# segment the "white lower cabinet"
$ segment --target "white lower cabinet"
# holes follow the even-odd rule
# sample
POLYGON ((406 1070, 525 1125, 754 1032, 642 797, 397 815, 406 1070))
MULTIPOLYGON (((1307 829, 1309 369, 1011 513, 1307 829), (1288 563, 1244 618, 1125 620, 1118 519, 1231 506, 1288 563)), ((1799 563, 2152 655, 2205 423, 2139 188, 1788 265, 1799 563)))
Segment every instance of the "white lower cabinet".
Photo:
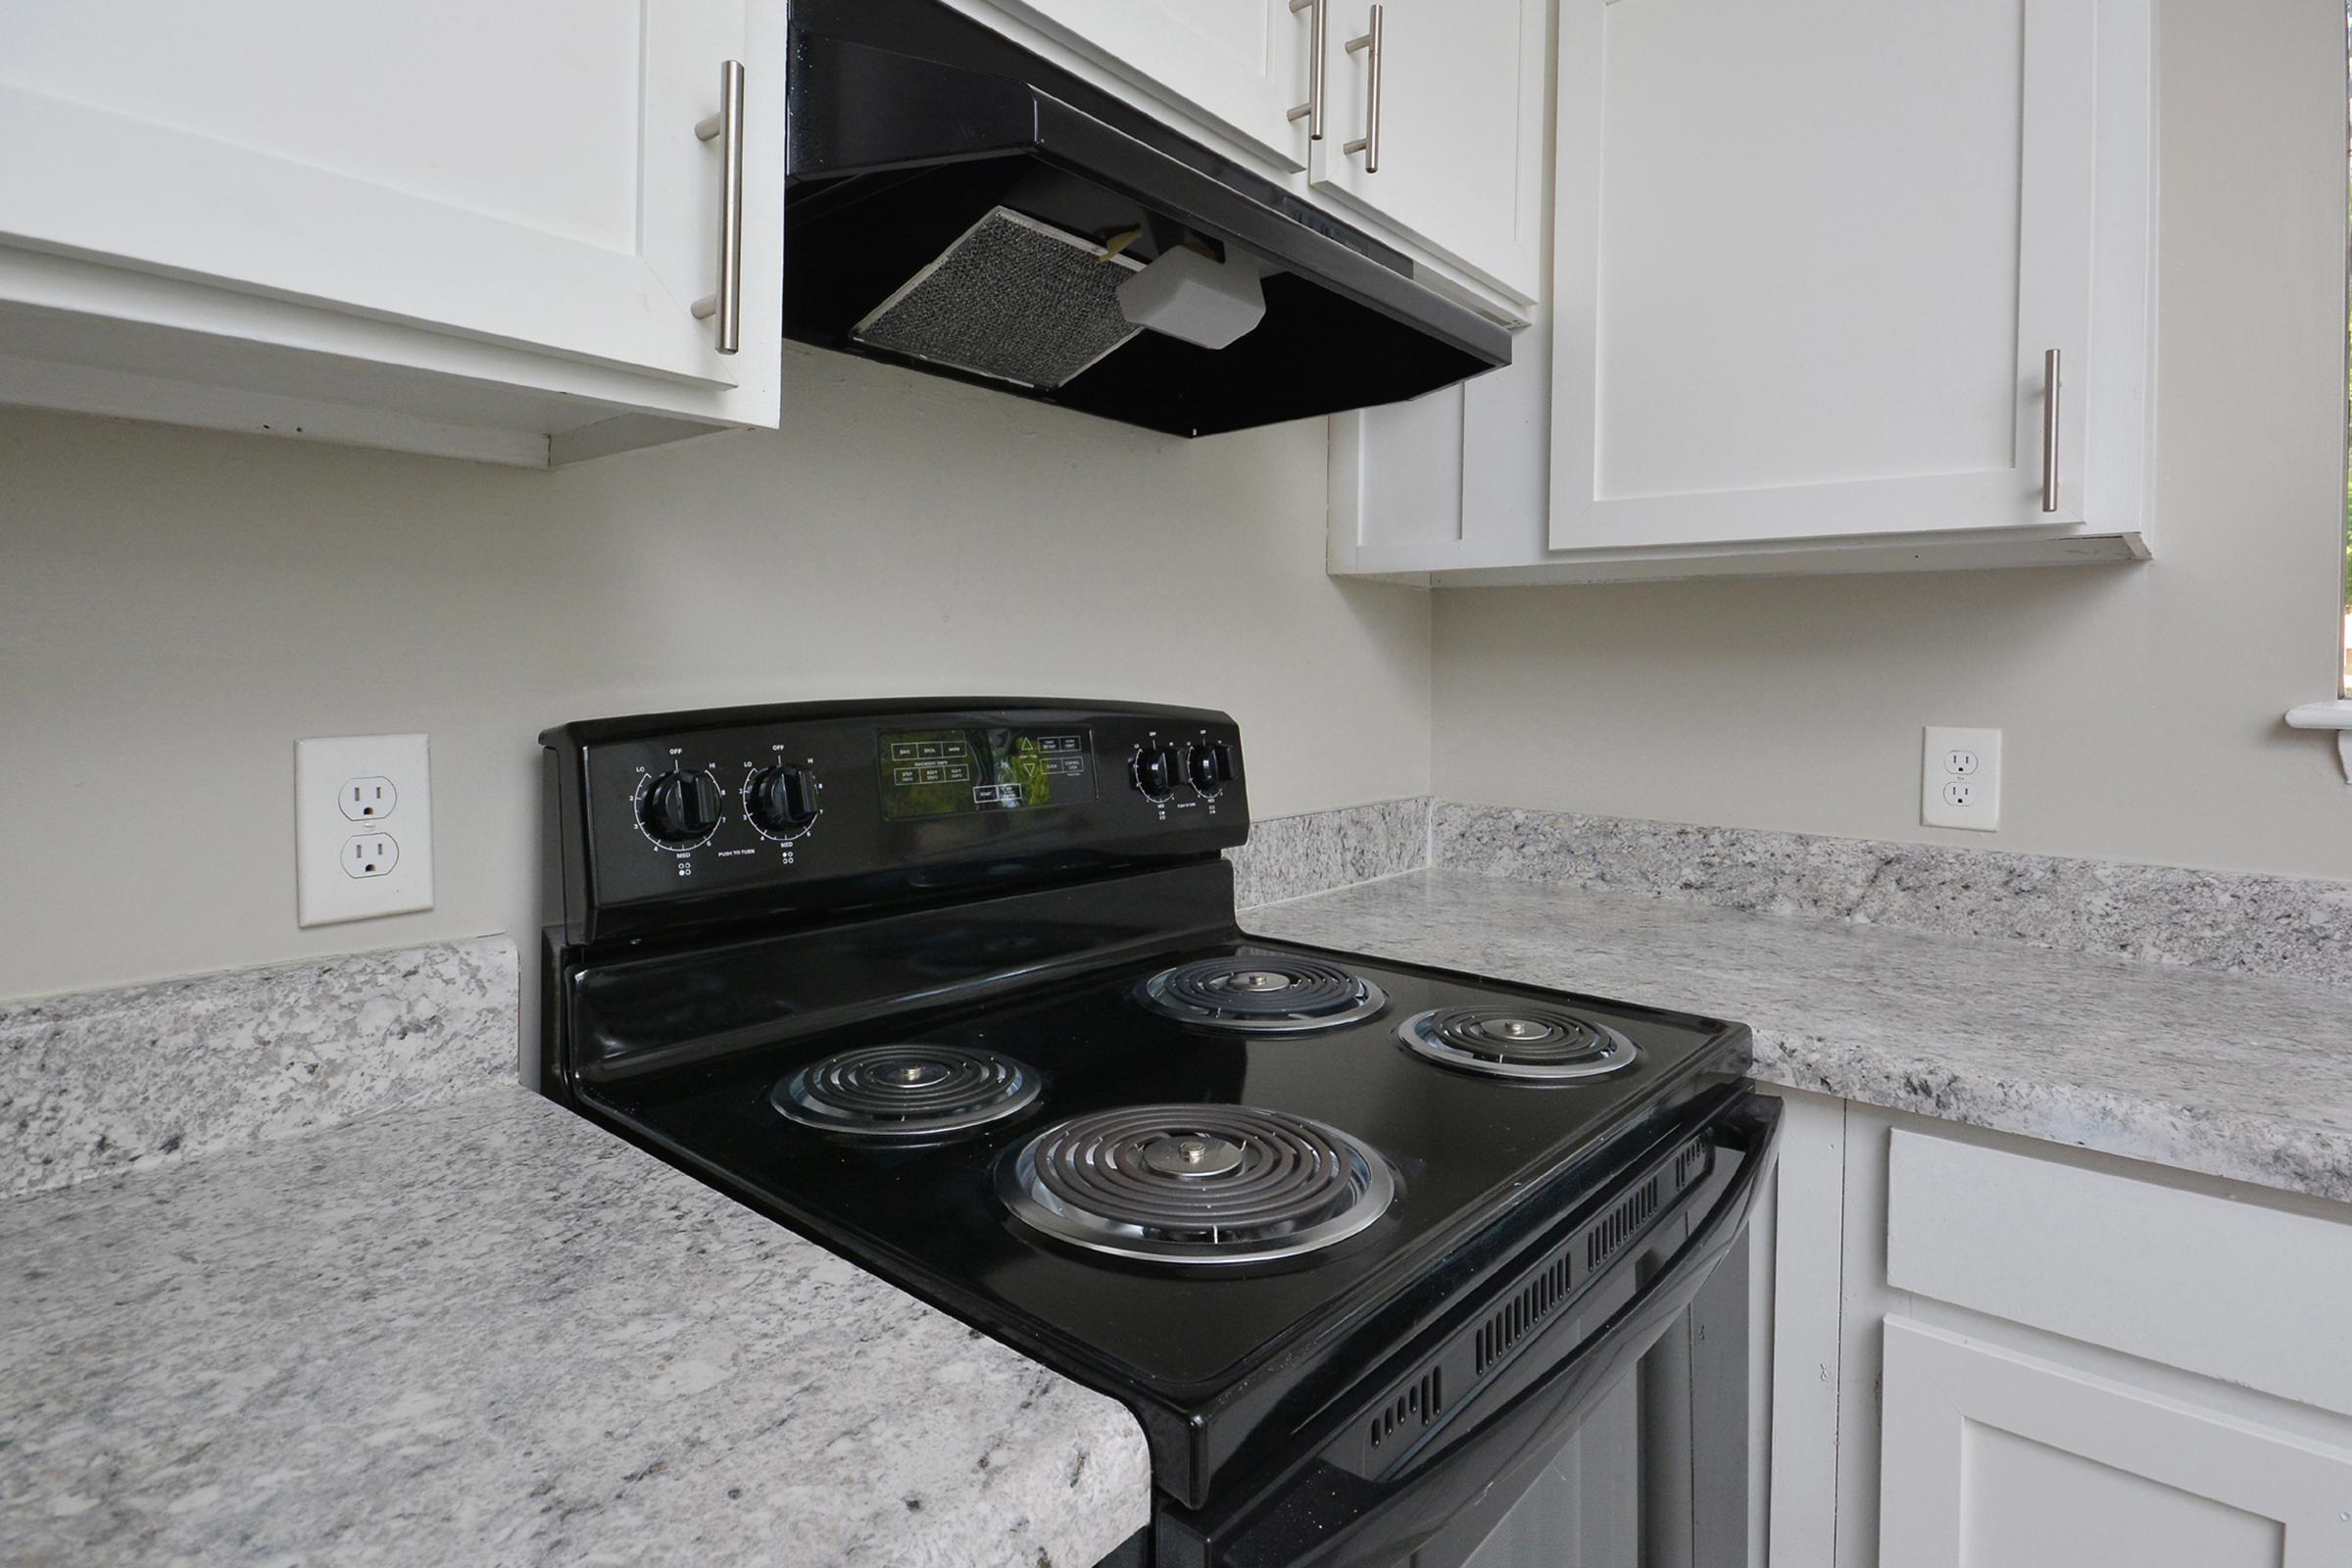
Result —
POLYGON ((722 426, 777 424, 784 91, 783 5, 771 0, 511 0, 491 8, 428 0, 387 10, 126 0, 81 7, 0 1, 0 400, 541 465, 722 426), (722 294, 721 223, 739 202, 743 267, 724 291, 741 305, 740 352, 727 352, 696 303, 722 294), (697 123, 719 111, 730 62, 742 69, 734 181, 726 133, 698 136, 697 123))
POLYGON ((2109 1563, 2150 1568, 2314 1568, 2352 1560, 2352 1209, 1801 1095, 1792 1095, 1773 1238, 1771 1562, 1784 1568, 2071 1568, 2109 1563))
POLYGON ((2325 1445, 1962 1335, 1890 1316, 1885 1321, 1880 1547, 1883 1568, 2075 1568, 2094 1562, 2145 1568, 2331 1568, 2351 1560, 2352 1449, 2325 1445))
POLYGON ((1334 438, 1333 569, 1472 584, 2132 559, 2148 554, 2154 157, 2151 0, 2003 0, 1936 8, 1838 0, 1710 8, 1661 0, 1563 0, 1558 9, 1549 290, 1544 320, 1522 335, 1514 366, 1464 388, 1450 431, 1396 409, 1343 416, 1334 438), (1460 470, 1457 490, 1410 514, 1345 503, 1335 475, 1351 462, 1363 471, 1349 496, 1378 497, 1413 470, 1460 470), (1497 488, 1482 473, 1498 460, 1513 478, 1497 488), (1518 475, 1544 476, 1532 504, 1518 475))

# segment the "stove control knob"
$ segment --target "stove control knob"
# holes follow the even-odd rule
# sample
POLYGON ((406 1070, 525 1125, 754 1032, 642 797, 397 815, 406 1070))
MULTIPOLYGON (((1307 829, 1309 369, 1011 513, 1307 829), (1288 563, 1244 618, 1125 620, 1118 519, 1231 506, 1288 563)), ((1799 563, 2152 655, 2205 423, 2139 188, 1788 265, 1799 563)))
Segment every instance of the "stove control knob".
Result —
POLYGON ((1139 749, 1131 765, 1136 789, 1150 801, 1162 804, 1173 794, 1176 778, 1176 760, 1174 748, 1152 742, 1139 749))
POLYGON ((640 823, 647 835, 658 844, 669 849, 690 849, 709 839, 718 823, 719 794, 715 781, 704 771, 669 771, 650 779, 641 792, 640 823))
POLYGON ((1197 742, 1187 749, 1187 777, 1195 789, 1204 797, 1215 797, 1234 778, 1231 748, 1223 742, 1197 742))
POLYGON ((748 816, 760 831, 773 838, 795 838, 808 830, 818 814, 815 768, 801 764, 776 764, 756 771, 747 782, 744 791, 748 816))

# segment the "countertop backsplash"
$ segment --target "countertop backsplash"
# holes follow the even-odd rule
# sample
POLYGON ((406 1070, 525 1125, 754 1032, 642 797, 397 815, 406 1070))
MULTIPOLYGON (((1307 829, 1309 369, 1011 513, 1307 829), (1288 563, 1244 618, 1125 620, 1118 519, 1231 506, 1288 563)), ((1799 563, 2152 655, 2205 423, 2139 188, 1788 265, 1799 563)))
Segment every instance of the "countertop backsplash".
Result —
POLYGON ((0 1121, 11 1133, 0 1177, 14 1196, 46 1191, 104 1175, 283 1137, 400 1105, 433 1102, 517 1077, 518 975, 514 943, 502 935, 0 1004, 0 1121))
POLYGON ((1840 920, 1951 936, 2017 941, 2048 949, 2332 984, 2352 984, 2352 884, 1944 846, 1831 837, 1438 802, 1431 808, 1431 866, 1488 875, 1632 892, 1769 914, 1840 920))
POLYGON ((1255 820, 1247 845, 1227 853, 1235 867, 1238 906, 1247 908, 1422 868, 1429 865, 1431 800, 1421 797, 1255 820))
POLYGON ((1240 906, 1248 908, 1424 868, 1624 892, 1774 915, 1834 920, 2247 974, 2352 986, 2352 884, 1939 845, 1845 838, 1487 806, 1429 799, 1407 799, 1256 821, 1249 845, 1233 852, 1240 906))

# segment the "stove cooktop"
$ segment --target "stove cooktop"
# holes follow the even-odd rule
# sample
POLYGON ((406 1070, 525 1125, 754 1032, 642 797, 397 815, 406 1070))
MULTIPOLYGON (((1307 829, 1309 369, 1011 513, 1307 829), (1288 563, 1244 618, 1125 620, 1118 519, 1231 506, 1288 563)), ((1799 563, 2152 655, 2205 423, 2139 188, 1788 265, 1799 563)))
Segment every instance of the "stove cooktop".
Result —
MULTIPOLYGON (((582 1102, 748 1198, 861 1259, 884 1258, 934 1297, 1061 1345, 1113 1374, 1180 1400, 1203 1396, 1290 1343, 1312 1336, 1370 1280, 1407 1278, 1469 1230, 1499 1220, 1541 1184, 1641 1125, 1740 1078, 1748 1063, 1744 1031, 1721 1022, 1237 938, 997 1000, 734 1050, 722 1056, 582 1088, 582 1102), (1219 1264, 1211 1242, 1156 1257, 1134 1229, 1104 1233, 1136 1245, 1108 1252, 1078 1239, 1079 1225, 1039 1225, 1005 1199, 1024 1150, 1072 1119, 1120 1117, 1180 1147, 1185 1139, 1272 1150, 1306 1126, 1369 1165, 1386 1200, 1311 1250, 1271 1260, 1247 1233, 1236 1264, 1219 1264), (1262 968, 1333 968, 1380 989, 1387 1005, 1317 1029, 1269 1032, 1175 1020, 1142 1000, 1143 983, 1169 968, 1232 959, 1262 968), (1431 1058, 1399 1034, 1406 1020, 1455 1007, 1491 1016, 1572 1017, 1620 1041, 1616 1070, 1559 1081, 1502 1076, 1431 1058), (845 1125, 839 1106, 889 1096, 841 1094, 819 1110, 779 1110, 793 1088, 909 1068, 957 1106, 980 1106, 960 1130, 942 1124, 919 1095, 914 1128, 888 1119, 867 1135, 845 1125)), ((1134 1219, 1139 1194, 1105 1171, 1113 1218, 1134 1219)))

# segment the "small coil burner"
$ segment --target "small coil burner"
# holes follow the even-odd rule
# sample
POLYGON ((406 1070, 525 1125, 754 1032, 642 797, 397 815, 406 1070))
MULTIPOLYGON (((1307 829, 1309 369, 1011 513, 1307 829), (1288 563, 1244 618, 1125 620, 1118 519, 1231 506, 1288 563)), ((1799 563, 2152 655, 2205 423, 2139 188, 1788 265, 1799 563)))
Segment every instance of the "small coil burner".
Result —
POLYGON ((1290 1257, 1331 1247, 1366 1229, 1388 1208, 1396 1188, 1387 1161, 1364 1144, 1329 1126, 1287 1114, 1242 1106, 1180 1103, 1137 1106, 1080 1116, 1049 1128, 1002 1162, 998 1169, 998 1192, 1014 1215, 1036 1230, 1095 1251, 1155 1262, 1231 1265, 1290 1257))
POLYGON ((1443 1007, 1419 1013, 1401 1023, 1397 1035, 1407 1050, 1442 1064, 1475 1073, 1534 1082, 1565 1082, 1606 1075, 1630 1066, 1640 1051, 1621 1031, 1563 1011, 1537 1005, 1443 1007))
POLYGON ((1378 986, 1327 961, 1298 956, 1266 954, 1214 958, 1184 964, 1153 975, 1141 986, 1138 997, 1151 1009, 1181 1021, 1226 1030, 1280 1033, 1328 1028, 1357 1022, 1379 1011, 1388 999, 1378 986))
POLYGON ((990 1053, 909 1042, 844 1051, 798 1069, 776 1085, 769 1097, 771 1104, 788 1119, 828 1132, 865 1139, 909 1142, 931 1141, 978 1128, 1017 1114, 1037 1099, 1041 1086, 1036 1070, 1016 1060, 990 1053))

